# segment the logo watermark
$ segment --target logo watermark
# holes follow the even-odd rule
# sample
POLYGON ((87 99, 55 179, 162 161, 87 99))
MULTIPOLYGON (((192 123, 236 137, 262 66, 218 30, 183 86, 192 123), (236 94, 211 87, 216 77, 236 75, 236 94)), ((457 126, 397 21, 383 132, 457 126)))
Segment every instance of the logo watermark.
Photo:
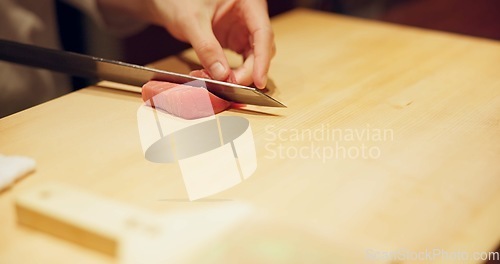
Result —
POLYGON ((458 251, 449 251, 439 248, 435 248, 418 251, 414 251, 403 248, 399 248, 394 250, 387 250, 367 249, 365 252, 366 259, 372 261, 421 261, 425 262, 430 261, 452 261, 456 262, 473 261, 479 261, 500 260, 500 252, 480 252, 458 251))
POLYGON ((249 121, 245 118, 234 116, 215 116, 208 92, 195 89, 204 89, 206 83, 202 81, 196 81, 165 90, 150 99, 137 110, 137 118, 141 144, 146 160, 157 163, 177 163, 180 168, 186 189, 190 200, 195 200, 209 196, 233 187, 249 177, 255 172, 257 163, 254 140, 249 121), (175 116, 163 110, 172 108, 174 112, 181 106, 165 105, 166 103, 179 100, 178 96, 189 96, 197 100, 190 107, 202 112, 205 117, 190 120, 175 116))
POLYGON ((321 124, 319 128, 312 129, 278 128, 272 124, 265 127, 265 147, 266 153, 265 158, 270 159, 313 159, 320 160, 324 163, 329 160, 338 159, 378 159, 382 156, 382 151, 379 145, 380 143, 394 140, 394 131, 390 129, 373 128, 368 124, 361 128, 351 128, 343 129, 334 127, 329 124, 321 124))

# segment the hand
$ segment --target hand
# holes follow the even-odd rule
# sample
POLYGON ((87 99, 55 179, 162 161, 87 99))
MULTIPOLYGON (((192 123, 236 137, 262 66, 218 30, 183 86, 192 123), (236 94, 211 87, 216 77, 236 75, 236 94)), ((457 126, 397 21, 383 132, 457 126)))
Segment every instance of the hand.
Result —
POLYGON ((132 0, 96 0, 100 9, 122 12, 146 21, 163 26, 174 36, 180 40, 188 42, 193 46, 204 68, 208 70, 212 78, 219 80, 227 80, 233 72, 230 68, 223 52, 223 48, 228 48, 244 56, 244 63, 238 68, 234 70, 234 76, 237 83, 245 85, 253 83, 259 88, 265 88, 267 81, 267 75, 271 59, 275 53, 274 39, 267 10, 267 2, 262 0, 132 0))
POLYGON ((244 63, 238 68, 234 70, 234 76, 237 83, 247 85, 253 83, 260 88, 265 88, 267 81, 267 77, 270 61, 275 52, 275 46, 267 9, 267 3, 263 0, 186 0, 182 1, 174 0, 151 0, 149 8, 156 23, 164 26, 172 35, 180 40, 191 43, 199 58, 204 68, 208 70, 212 78, 219 80, 227 80, 232 73, 222 49, 227 48, 243 55, 244 63))

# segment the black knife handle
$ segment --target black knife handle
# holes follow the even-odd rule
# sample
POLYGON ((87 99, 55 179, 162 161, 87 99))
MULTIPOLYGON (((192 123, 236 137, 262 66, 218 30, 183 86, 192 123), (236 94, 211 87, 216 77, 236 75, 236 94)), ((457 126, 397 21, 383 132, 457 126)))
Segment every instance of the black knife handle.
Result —
POLYGON ((94 57, 70 52, 62 52, 58 50, 45 48, 6 40, 0 39, 0 60, 2 60, 23 65, 51 70, 69 74, 75 76, 91 78, 98 78, 96 62, 104 59, 94 57))

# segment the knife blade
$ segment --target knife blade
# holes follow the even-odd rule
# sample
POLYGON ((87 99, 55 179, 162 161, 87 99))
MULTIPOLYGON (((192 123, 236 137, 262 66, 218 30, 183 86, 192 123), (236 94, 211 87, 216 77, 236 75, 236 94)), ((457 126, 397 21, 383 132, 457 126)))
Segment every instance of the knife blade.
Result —
POLYGON ((6 61, 33 67, 37 67, 81 77, 93 78, 142 87, 141 86, 151 80, 158 80, 181 84, 196 81, 203 81, 209 91, 221 98, 230 101, 238 103, 274 107, 286 107, 285 105, 268 95, 261 92, 256 88, 230 83, 191 76, 147 67, 128 63, 70 52, 46 48, 0 39, 0 59, 6 61))

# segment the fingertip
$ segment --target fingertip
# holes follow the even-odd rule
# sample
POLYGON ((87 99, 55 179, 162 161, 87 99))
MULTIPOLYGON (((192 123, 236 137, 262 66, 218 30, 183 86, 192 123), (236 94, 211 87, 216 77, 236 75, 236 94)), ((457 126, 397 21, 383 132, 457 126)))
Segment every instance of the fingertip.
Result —
POLYGON ((231 70, 228 63, 221 45, 213 34, 210 27, 208 34, 207 32, 199 32, 199 34, 194 34, 190 37, 190 41, 201 63, 212 79, 222 81, 226 80, 229 76, 231 70))
POLYGON ((236 80, 236 83, 243 85, 249 85, 256 81, 254 80, 253 79, 253 75, 252 71, 254 66, 254 55, 250 54, 245 60, 243 64, 234 71, 235 76, 236 80))
POLYGON ((232 83, 236 83, 234 84, 238 83, 236 77, 235 72, 232 70, 231 70, 229 75, 226 81, 227 82, 232 83))
POLYGON ((268 79, 267 75, 263 75, 260 79, 260 81, 255 84, 257 88, 261 89, 265 89, 267 84, 268 79))
POLYGON ((230 74, 230 69, 222 64, 221 62, 217 61, 210 65, 208 71, 209 69, 210 77, 211 75, 214 79, 222 81, 228 79, 228 78, 230 74))

